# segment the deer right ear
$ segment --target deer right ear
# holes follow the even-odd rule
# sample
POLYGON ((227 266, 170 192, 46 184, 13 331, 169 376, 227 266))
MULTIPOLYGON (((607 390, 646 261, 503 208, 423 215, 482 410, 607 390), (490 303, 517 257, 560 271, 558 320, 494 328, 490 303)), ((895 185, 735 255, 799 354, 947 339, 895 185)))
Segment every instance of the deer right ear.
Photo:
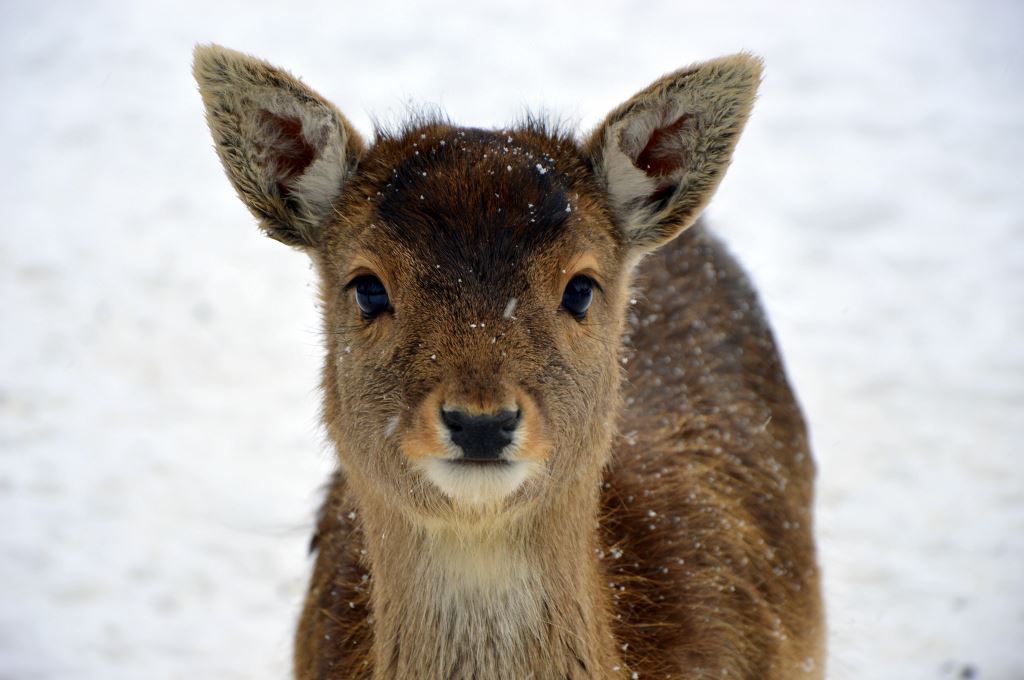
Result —
POLYGON ((695 222, 722 179, 736 143, 749 115, 760 80, 762 62, 752 55, 738 54, 694 66, 663 77, 613 111, 592 135, 585 147, 629 246, 637 251, 646 252, 667 242, 695 222))
POLYGON ((365 144, 341 113, 318 94, 287 73, 252 57, 214 45, 195 47, 193 72, 199 86, 216 149, 228 176, 240 197, 269 236, 290 245, 302 247, 316 246, 323 223, 329 219, 334 202, 365 152, 365 144))

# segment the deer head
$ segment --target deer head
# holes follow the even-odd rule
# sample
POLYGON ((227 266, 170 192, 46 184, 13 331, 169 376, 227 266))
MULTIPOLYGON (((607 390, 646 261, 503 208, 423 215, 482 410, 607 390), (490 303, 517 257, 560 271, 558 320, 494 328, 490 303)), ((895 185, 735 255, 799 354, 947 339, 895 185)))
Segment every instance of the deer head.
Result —
POLYGON ((510 516, 573 490, 596 490, 615 427, 620 386, 620 346, 633 269, 641 257, 691 226, 719 184, 751 108, 760 77, 760 61, 746 54, 723 58, 669 74, 621 105, 581 144, 566 132, 533 120, 508 131, 458 128, 440 120, 420 120, 397 131, 380 130, 369 145, 331 104, 295 78, 259 60, 214 46, 197 47, 194 67, 218 153, 237 192, 270 237, 307 251, 320 275, 326 345, 323 379, 325 424, 354 491, 364 500, 388 505, 413 518, 428 521, 510 516))

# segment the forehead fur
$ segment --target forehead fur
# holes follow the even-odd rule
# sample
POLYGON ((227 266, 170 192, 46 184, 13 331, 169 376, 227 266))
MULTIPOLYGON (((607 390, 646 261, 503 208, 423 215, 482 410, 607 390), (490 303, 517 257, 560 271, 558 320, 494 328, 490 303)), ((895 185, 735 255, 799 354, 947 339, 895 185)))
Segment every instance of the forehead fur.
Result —
POLYGON ((507 277, 509 267, 529 254, 545 251, 560 240, 575 244, 619 242, 609 219, 591 219, 606 214, 591 170, 570 134, 534 120, 519 129, 490 131, 455 127, 441 122, 421 122, 396 132, 378 131, 378 140, 362 162, 354 193, 373 210, 370 216, 375 241, 381 236, 443 268, 457 267, 474 270, 478 278, 507 277))

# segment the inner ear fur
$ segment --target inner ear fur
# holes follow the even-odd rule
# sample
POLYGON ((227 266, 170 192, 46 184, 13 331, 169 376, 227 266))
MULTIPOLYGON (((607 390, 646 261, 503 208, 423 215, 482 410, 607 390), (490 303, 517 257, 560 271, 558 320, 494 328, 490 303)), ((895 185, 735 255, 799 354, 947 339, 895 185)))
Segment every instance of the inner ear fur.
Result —
POLYGON ((695 222, 722 180, 752 107, 762 74, 762 60, 748 54, 737 54, 689 67, 664 76, 611 112, 592 134, 584 147, 608 196, 612 208, 631 245, 638 250, 648 251, 669 241, 695 222))
POLYGON ((206 110, 206 117, 222 164, 237 193, 269 236, 292 246, 315 247, 323 222, 327 220, 347 178, 352 175, 365 151, 365 144, 343 115, 330 103, 293 76, 258 59, 215 45, 195 47, 193 69, 206 110))

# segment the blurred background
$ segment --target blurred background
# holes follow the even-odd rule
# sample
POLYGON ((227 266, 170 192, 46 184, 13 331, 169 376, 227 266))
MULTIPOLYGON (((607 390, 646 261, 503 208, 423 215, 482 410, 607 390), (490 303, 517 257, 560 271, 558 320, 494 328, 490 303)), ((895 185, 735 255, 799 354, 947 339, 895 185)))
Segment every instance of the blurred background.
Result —
POLYGON ((291 638, 310 565, 305 554, 314 510, 333 461, 317 422, 320 343, 312 273, 303 256, 261 236, 219 168, 190 71, 192 45, 214 41, 284 66, 335 102, 366 136, 374 119, 400 120, 411 103, 438 105, 466 126, 501 127, 531 110, 557 113, 585 129, 657 76, 695 61, 747 49, 765 57, 768 77, 732 168, 707 215, 756 279, 810 420, 819 469, 817 523, 830 619, 830 679, 1024 679, 1024 41, 1024 5, 1018 2, 746 2, 422 3, 92 2, 5 0, 0 4, 1 200, 7 207, 0 236, 0 678, 287 678, 291 638))

